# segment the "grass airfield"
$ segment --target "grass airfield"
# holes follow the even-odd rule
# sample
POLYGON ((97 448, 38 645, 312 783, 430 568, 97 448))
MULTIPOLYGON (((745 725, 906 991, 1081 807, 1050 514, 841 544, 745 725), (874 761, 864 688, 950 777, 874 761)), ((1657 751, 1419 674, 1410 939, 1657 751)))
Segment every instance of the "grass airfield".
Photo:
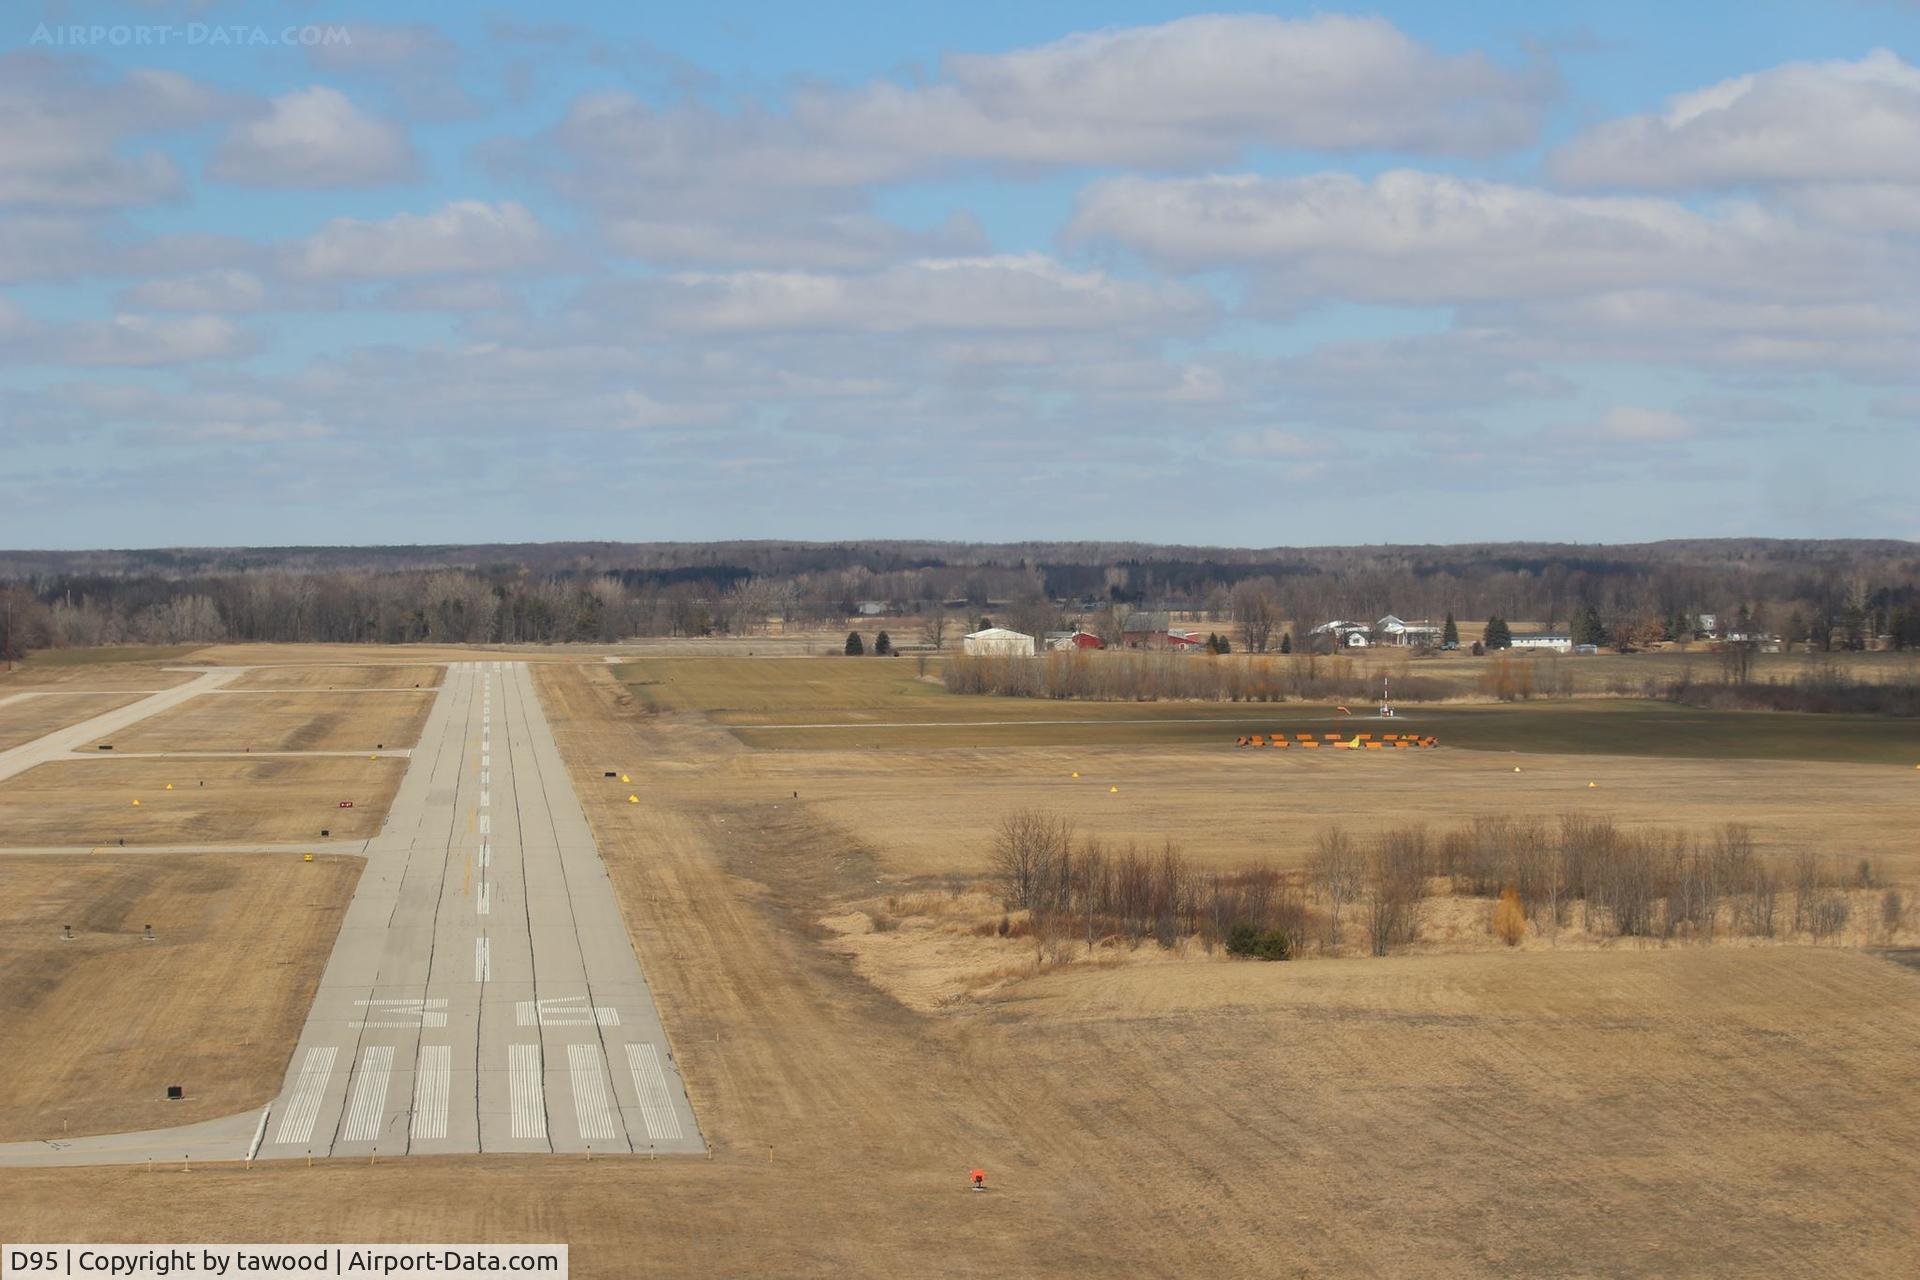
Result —
MULTIPOLYGON (((0 1195, 18 1239, 566 1239, 579 1276, 690 1273, 1335 1276, 1910 1274, 1920 1269, 1920 1112, 1920 974, 1853 947, 1625 945, 1603 950, 1490 950, 1265 965, 1192 957, 1041 967, 927 1012, 861 971, 824 923, 876 898, 982 872, 991 822, 1014 803, 1059 804, 1090 829, 1178 840, 1200 864, 1298 858, 1320 822, 1449 824, 1479 814, 1601 809, 1630 824, 1749 822, 1763 847, 1868 851, 1908 877, 1919 779, 1897 723, 1861 757, 1841 753, 1852 726, 1817 724, 1789 758, 1722 753, 1754 729, 1716 717, 1660 754, 1565 745, 1638 739, 1655 709, 1612 703, 1456 709, 1434 753, 1261 752, 1232 746, 1237 724, 1283 728, 1321 708, 1039 703, 955 698, 919 679, 914 660, 672 658, 543 665, 535 680, 610 872, 714 1158, 709 1162, 497 1157, 170 1170, 0 1170, 0 1195), (1476 714, 1514 741, 1468 747, 1476 714), (989 1169, 988 1196, 962 1189, 973 1164, 989 1169), (989 737, 1006 719, 1038 740, 989 737)), ((194 931, 324 957, 331 926, 314 863, 116 852, 87 859, 0 858, 0 876, 35 877, 0 920, 0 946, 48 949, 49 910, 122 921, 177 898, 181 935, 194 931)), ((117 1092, 145 1089, 130 1060, 60 1085, 57 1023, 26 1021, 0 1007, 1 1082, 35 1103, 0 1118, 18 1136, 62 1111, 109 1115, 117 1092)), ((225 1008, 299 1006, 296 967, 182 948, 167 1021, 186 1042, 232 1043, 225 1008)), ((0 783, 0 845, 74 843, 121 806, 87 797, 163 762, 113 760, 49 787, 35 770, 0 783)), ((218 805, 168 817, 161 843, 245 843, 311 825, 299 800, 343 779, 297 774, 231 778, 218 805)), ((153 956, 114 927, 79 963, 33 985, 33 1018, 79 1017, 153 956)), ((225 660, 281 667, 274 688, 326 692, 344 655, 228 647, 225 660)), ((398 776, 403 760, 213 763, 366 768, 365 782, 398 776)), ((195 734, 266 738, 273 725, 189 724, 195 734)), ((238 718, 257 697, 209 694, 238 718)), ((379 792, 352 819, 379 819, 379 792)), ((360 688, 403 679, 387 666, 360 688)))

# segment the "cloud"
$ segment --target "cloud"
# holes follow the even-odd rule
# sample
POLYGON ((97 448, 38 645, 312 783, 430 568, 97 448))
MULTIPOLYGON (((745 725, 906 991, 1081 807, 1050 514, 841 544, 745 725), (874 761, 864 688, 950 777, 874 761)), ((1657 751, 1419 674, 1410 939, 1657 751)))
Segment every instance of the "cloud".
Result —
POLYGON ((1571 197, 1531 188, 1401 169, 1367 180, 1342 172, 1283 178, 1243 175, 1183 179, 1115 178, 1096 182, 1083 193, 1065 236, 1070 243, 1116 244, 1176 270, 1248 268, 1262 273, 1261 288, 1273 296, 1334 296, 1376 302, 1430 304, 1558 295, 1643 285, 1705 284, 1739 293, 1835 295, 1885 278, 1889 260, 1874 246, 1855 238, 1822 234, 1750 204, 1701 213, 1662 198, 1571 197))
POLYGON ((217 178, 244 186, 321 188, 381 185, 410 177, 416 169, 416 157, 406 134, 396 126, 361 111, 345 95, 329 87, 315 86, 274 97, 263 116, 234 126, 215 155, 210 170, 217 178))
POLYGON ((305 49, 309 65, 330 76, 349 77, 379 85, 405 112, 413 116, 442 119, 474 114, 480 106, 461 86, 458 76, 462 61, 460 47, 439 30, 422 24, 390 25, 357 23, 347 26, 347 39, 310 45, 305 49))
POLYGON ((191 275, 146 281, 126 291, 121 298, 126 305, 147 310, 165 311, 240 312, 256 310, 265 305, 268 295, 265 283, 251 271, 227 268, 217 268, 191 275))
POLYGON ((837 270, 871 267, 908 257, 978 254, 988 249, 987 238, 976 220, 958 212, 934 230, 917 232, 862 212, 787 215, 775 218, 691 216, 615 216, 603 228, 608 245, 620 253, 653 262, 695 265, 762 265, 837 270))
POLYGON ((156 316, 122 313, 105 320, 58 326, 38 325, 17 313, 12 326, 0 325, 0 362, 22 365, 46 364, 114 367, 157 367, 239 357, 254 350, 252 337, 223 317, 210 315, 156 316))
POLYGON ((1608 441, 1635 443, 1666 443, 1690 439, 1696 434, 1693 424, 1683 416, 1670 411, 1622 406, 1617 406, 1610 409, 1588 428, 1586 434, 1608 441))
POLYGON ((739 333, 821 330, 872 333, 975 330, 1116 332, 1136 328, 1163 329, 1190 326, 1211 316, 1211 306, 1202 294, 1176 285, 1134 283, 1097 271, 1075 271, 1041 255, 921 260, 862 274, 754 271, 680 274, 644 288, 641 304, 662 327, 684 333, 739 333))
POLYGON ((1849 182, 1920 181, 1920 70, 1885 48, 1854 62, 1791 63, 1670 98, 1664 112, 1608 121, 1556 149, 1549 157, 1548 169, 1560 182, 1587 187, 1694 190, 1789 182, 1849 182))
POLYGON ((370 279, 521 270, 546 264, 555 257, 555 247, 532 213, 512 200, 495 205, 476 200, 456 200, 429 214, 402 213, 380 221, 336 217, 290 251, 290 270, 311 278, 370 279))
POLYGON ((136 69, 110 79, 87 61, 30 52, 0 53, 0 204, 52 210, 111 209, 173 199, 184 193, 184 181, 172 161, 159 151, 126 153, 125 144, 134 138, 192 127, 210 119, 218 104, 217 95, 183 76, 167 71, 136 69))

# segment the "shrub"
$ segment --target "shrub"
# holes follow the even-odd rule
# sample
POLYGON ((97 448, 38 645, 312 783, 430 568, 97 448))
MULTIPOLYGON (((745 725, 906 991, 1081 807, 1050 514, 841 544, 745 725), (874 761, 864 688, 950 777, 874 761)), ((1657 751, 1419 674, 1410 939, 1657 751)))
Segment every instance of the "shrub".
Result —
POLYGON ((1291 959, 1292 951, 1292 938, 1285 930, 1274 928, 1260 934, 1255 942, 1254 953, 1262 961, 1285 961, 1291 959))
POLYGON ((1229 928, 1226 937, 1225 948, 1228 954, 1238 957, 1247 957, 1255 955, 1260 936, 1252 924, 1243 921, 1236 923, 1229 928))
POLYGON ((1527 917, 1517 892, 1510 887, 1502 891, 1500 898, 1493 911, 1492 928, 1494 935, 1511 947, 1517 946, 1524 936, 1527 922, 1527 917))

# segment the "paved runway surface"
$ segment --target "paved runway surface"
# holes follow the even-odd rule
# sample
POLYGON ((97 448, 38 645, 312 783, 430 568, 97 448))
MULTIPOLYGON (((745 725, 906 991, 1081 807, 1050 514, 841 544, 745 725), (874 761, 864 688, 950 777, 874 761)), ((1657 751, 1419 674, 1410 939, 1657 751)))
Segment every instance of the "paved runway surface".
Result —
POLYGON ((260 1125, 260 1112, 173 1131, 0 1146, 0 1163, 79 1163, 244 1156, 257 1144, 260 1159, 477 1152, 699 1153, 704 1146, 596 847, 523 663, 453 663, 441 688, 383 831, 367 845, 368 866, 357 887, 279 1095, 260 1125))

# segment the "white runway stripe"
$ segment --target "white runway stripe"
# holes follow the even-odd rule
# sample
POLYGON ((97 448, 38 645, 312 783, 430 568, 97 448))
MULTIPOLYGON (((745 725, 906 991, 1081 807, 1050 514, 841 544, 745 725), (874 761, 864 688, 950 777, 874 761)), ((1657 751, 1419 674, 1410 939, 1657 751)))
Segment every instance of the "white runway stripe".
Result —
POLYGON ((485 935, 475 938, 475 982, 485 982, 490 980, 490 941, 485 935))
POLYGON ((414 1140, 443 1139, 447 1136, 451 1049, 447 1044, 421 1047, 416 1072, 411 1135, 414 1140))
POLYGON ((393 1047, 389 1045, 374 1045, 363 1049, 354 1078, 343 1137, 348 1141, 372 1141, 379 1137, 392 1066, 393 1047))
POLYGON ((478 830, 481 835, 490 835, 490 818, 486 815, 481 815, 478 820, 478 830))
POLYGON ((613 1139, 619 1134, 609 1103, 606 1071, 603 1057, 597 1045, 571 1043, 568 1047, 569 1068, 579 1132, 581 1139, 613 1139))
POLYGON ((478 914, 483 916, 491 914, 491 889, 490 882, 482 881, 479 886, 477 905, 476 909, 478 914))
POLYGON ((490 866, 491 856, 491 847, 489 842, 483 842, 480 848, 478 862, 480 867, 484 869, 490 866))
POLYGON ((480 777, 480 782, 483 787, 490 786, 490 770, 483 768, 480 777))
POLYGON ((334 1046, 308 1048, 286 1110, 283 1115, 275 1142, 301 1144, 310 1141, 319 1106, 336 1059, 337 1051, 334 1046))
POLYGON ((480 807, 485 808, 490 807, 490 792, 487 790, 482 790, 480 794, 479 803, 480 807))
POLYGON ((672 1098, 661 1067, 656 1047, 651 1044, 627 1043, 626 1053, 648 1136, 653 1141, 680 1139, 683 1135, 681 1124, 672 1104, 672 1098))
POLYGON ((510 1046, 510 1094, 512 1110, 511 1131, 514 1138, 544 1138, 547 1132, 544 1102, 543 1070, 540 1044, 516 1044, 510 1046))

